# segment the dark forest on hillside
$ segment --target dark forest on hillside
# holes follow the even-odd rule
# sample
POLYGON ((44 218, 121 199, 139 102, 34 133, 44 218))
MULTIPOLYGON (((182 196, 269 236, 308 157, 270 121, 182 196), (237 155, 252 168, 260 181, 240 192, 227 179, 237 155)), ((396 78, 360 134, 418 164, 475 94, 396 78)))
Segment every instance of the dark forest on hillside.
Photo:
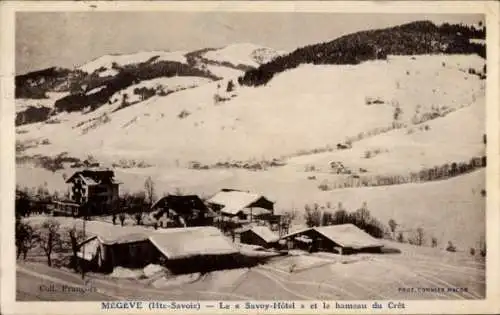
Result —
POLYGON ((445 24, 438 26, 428 21, 420 21, 389 28, 377 30, 363 31, 343 36, 332 41, 307 46, 298 49, 287 55, 278 57, 272 61, 261 66, 257 69, 248 71, 238 80, 241 85, 254 86, 264 85, 272 79, 275 74, 297 67, 301 64, 358 64, 367 60, 386 59, 388 55, 413 55, 445 53, 450 54, 477 54, 484 58, 486 57, 486 49, 485 45, 470 42, 471 38, 485 39, 485 28, 478 30, 472 27, 455 24, 445 24))

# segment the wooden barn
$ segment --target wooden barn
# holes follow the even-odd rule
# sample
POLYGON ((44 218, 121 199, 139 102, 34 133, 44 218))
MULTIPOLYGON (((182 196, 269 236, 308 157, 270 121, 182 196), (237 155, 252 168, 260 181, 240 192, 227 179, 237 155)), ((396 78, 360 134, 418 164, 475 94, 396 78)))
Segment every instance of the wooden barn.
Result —
POLYGON ((65 181, 67 183, 72 185, 70 195, 71 201, 82 206, 82 210, 86 212, 89 215, 98 215, 111 213, 117 207, 119 199, 119 184, 114 178, 114 172, 110 170, 87 169, 85 170, 76 172, 65 181))
POLYGON ((359 228, 352 224, 343 224, 341 225, 335 225, 309 228, 297 231, 286 235, 281 238, 287 241, 290 248, 299 248, 307 250, 311 252, 322 251, 332 252, 342 254, 348 254, 362 252, 380 252, 383 246, 381 242, 359 228))
POLYGON ((266 226, 255 226, 241 231, 240 236, 240 242, 245 244, 256 245, 266 248, 276 247, 278 244, 279 236, 272 231, 266 226))
POLYGON ((114 267, 119 266, 131 268, 141 268, 157 260, 156 252, 151 244, 147 233, 133 233, 131 234, 118 236, 113 238, 105 238, 101 236, 93 236, 79 245, 78 257, 87 263, 91 269, 107 272, 112 271, 114 267))
POLYGON ((239 265, 239 252, 233 245, 216 227, 204 227, 176 228, 159 230, 149 238, 152 243, 164 259, 164 263, 168 269, 175 273, 204 272, 214 270, 218 270, 236 267, 239 265))
POLYGON ((207 202, 215 211, 224 216, 233 217, 238 217, 239 219, 251 222, 255 219, 264 218, 274 215, 274 202, 261 195, 243 191, 227 189, 224 189, 208 200, 207 202))
POLYGON ((166 216, 169 221, 174 223, 174 226, 181 227, 204 226, 212 224, 214 216, 214 214, 197 195, 168 195, 157 201, 151 208, 153 211, 157 211, 155 215, 156 219, 158 219, 163 216, 166 216))
POLYGON ((89 238, 80 244, 77 256, 91 269, 108 273, 118 266, 129 268, 142 268, 152 263, 165 265, 171 272, 178 273, 200 272, 237 267, 241 262, 239 258, 239 252, 227 238, 216 227, 196 227, 161 229, 156 230, 138 226, 124 227, 103 223, 99 227, 99 234, 89 238))

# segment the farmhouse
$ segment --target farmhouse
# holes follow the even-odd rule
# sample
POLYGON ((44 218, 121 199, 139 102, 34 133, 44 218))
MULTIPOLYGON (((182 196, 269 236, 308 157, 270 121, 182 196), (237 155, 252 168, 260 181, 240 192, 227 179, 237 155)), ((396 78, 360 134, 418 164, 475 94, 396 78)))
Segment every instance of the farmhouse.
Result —
POLYGON ((110 170, 100 170, 88 169, 86 170, 76 172, 65 181, 67 183, 72 185, 70 195, 70 199, 75 203, 81 205, 88 211, 87 214, 94 215, 109 213, 116 207, 118 201, 119 191, 119 183, 114 178, 114 172, 110 170))
POLYGON ((154 255, 154 251, 149 241, 149 236, 155 230, 141 226, 121 226, 99 221, 86 221, 85 233, 91 236, 81 243, 79 245, 78 257, 88 263, 92 268, 103 271, 107 271, 111 270, 116 266, 130 267, 131 268, 144 266, 155 259, 154 255))
POLYGON ((207 226, 205 227, 177 228, 159 230, 149 238, 162 257, 164 257, 166 266, 175 273, 196 272, 230 268, 240 265, 239 256, 239 251, 232 244, 217 228, 207 226))
POLYGON ((113 238, 105 238, 101 236, 93 236, 80 244, 77 256, 91 266, 91 268, 101 271, 110 271, 116 266, 120 266, 134 268, 143 267, 149 263, 155 261, 155 252, 149 241, 147 233, 133 233, 127 235, 117 236, 113 238))
POLYGON ((352 224, 343 224, 341 225, 335 225, 319 227, 315 227, 301 230, 286 235, 281 238, 288 241, 290 247, 296 247, 306 249, 310 251, 322 251, 335 252, 341 254, 347 254, 359 252, 379 252, 384 245, 373 237, 352 224))
POLYGON ((261 246, 265 248, 276 246, 279 240, 279 236, 277 235, 266 226, 253 226, 255 227, 248 228, 244 230, 240 233, 240 242, 245 244, 256 245, 261 246))
POLYGON ((254 219, 263 218, 267 216, 272 216, 274 212, 274 202, 261 195, 243 191, 226 189, 224 189, 207 201, 210 206, 217 212, 224 216, 234 217, 238 217, 243 220, 249 220, 250 222, 254 219))
POLYGON ((130 227, 122 227, 101 222, 98 234, 89 238, 80 244, 77 256, 92 268, 101 271, 110 271, 117 266, 132 268, 141 268, 151 263, 162 264, 172 271, 177 273, 229 268, 238 264, 238 252, 216 227, 197 227, 162 229, 156 230, 136 226, 130 227))
POLYGON ((157 201, 151 208, 153 210, 158 212, 155 214, 156 220, 163 216, 166 216, 168 220, 174 222, 176 226, 181 227, 201 226, 212 225, 214 214, 203 202, 197 195, 187 195, 183 196, 175 195, 168 195, 157 201))

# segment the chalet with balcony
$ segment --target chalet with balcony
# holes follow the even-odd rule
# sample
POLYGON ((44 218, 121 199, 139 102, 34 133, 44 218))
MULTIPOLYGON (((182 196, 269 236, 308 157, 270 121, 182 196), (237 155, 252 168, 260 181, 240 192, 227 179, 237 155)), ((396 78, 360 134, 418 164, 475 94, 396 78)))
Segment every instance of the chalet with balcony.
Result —
POLYGON ((80 205, 87 215, 97 215, 108 214, 114 211, 118 204, 119 198, 119 185, 120 183, 115 180, 113 171, 109 170, 99 170, 87 169, 89 170, 78 171, 66 180, 67 184, 71 185, 70 198, 73 203, 80 205))

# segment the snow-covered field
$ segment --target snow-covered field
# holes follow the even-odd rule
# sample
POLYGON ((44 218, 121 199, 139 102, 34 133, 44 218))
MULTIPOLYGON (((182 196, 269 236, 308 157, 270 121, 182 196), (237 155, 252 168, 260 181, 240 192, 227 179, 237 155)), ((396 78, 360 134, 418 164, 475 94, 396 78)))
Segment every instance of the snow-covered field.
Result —
POLYGON ((47 93, 48 98, 41 99, 33 99, 19 98, 15 100, 15 106, 16 114, 25 110, 29 107, 44 107, 53 108, 56 101, 61 98, 66 96, 70 93, 62 92, 51 92, 47 93))
POLYGON ((150 80, 141 81, 140 83, 132 85, 123 90, 116 93, 111 97, 111 102, 114 103, 118 102, 122 100, 123 95, 128 94, 127 102, 137 102, 141 101, 140 96, 134 92, 137 89, 145 88, 157 90, 162 89, 165 93, 169 93, 184 89, 193 88, 213 81, 206 78, 199 77, 183 76, 176 76, 174 77, 163 77, 150 80))
POLYGON ((236 78, 244 74, 244 72, 239 70, 227 67, 222 66, 210 65, 206 65, 206 69, 216 76, 218 77, 225 78, 236 78))
POLYGON ((132 53, 134 54, 112 55, 105 55, 95 59, 77 68, 78 69, 88 73, 92 73, 98 69, 103 68, 108 71, 112 69, 113 63, 115 63, 119 66, 123 66, 131 64, 135 64, 147 61, 154 57, 159 57, 154 61, 173 61, 182 63, 186 63, 185 52, 177 52, 155 51, 141 51, 143 52, 132 53))
MULTIPOLYGON (((434 106, 459 110, 429 123, 430 131, 405 134, 403 130, 387 136, 386 143, 401 138, 395 143, 406 143, 414 147, 408 154, 412 154, 419 143, 432 146, 439 146, 433 135, 438 136, 444 142, 451 141, 450 150, 440 150, 441 158, 431 159, 431 163, 445 163, 454 157, 461 146, 468 147, 463 155, 475 154, 481 141, 481 121, 484 117, 484 81, 466 71, 470 67, 481 70, 483 60, 476 56, 451 56, 394 57, 386 61, 373 61, 354 66, 324 66, 304 65, 277 75, 266 87, 252 88, 236 86, 235 97, 215 104, 214 97, 219 91, 217 82, 203 84, 196 88, 180 91, 165 97, 155 97, 111 114, 109 121, 82 135, 78 128, 72 128, 80 121, 92 117, 95 113, 74 116, 57 125, 37 124, 19 127, 28 132, 18 136, 19 141, 40 137, 49 137, 52 144, 34 149, 27 153, 51 155, 66 151, 71 155, 82 157, 92 154, 100 160, 110 162, 119 157, 144 160, 151 164, 171 166, 193 160, 209 163, 231 160, 269 159, 342 142, 349 136, 375 129, 390 126, 393 120, 394 106, 398 103, 402 111, 402 122, 410 122, 417 109, 424 113, 434 106), (462 144, 453 134, 458 128, 467 136, 462 144), (366 104, 368 98, 378 98, 383 104, 366 104), (473 112, 473 121, 467 115, 461 111, 473 112)), ((401 162, 406 164, 407 160, 403 154, 401 162)), ((427 151, 423 145, 419 151, 427 151)))
POLYGON ((412 125, 407 128, 394 130, 374 137, 369 137, 354 144, 352 149, 300 156, 289 160, 289 165, 295 167, 297 171, 304 171, 306 167, 313 167, 320 172, 330 172, 330 161, 341 161, 347 167, 354 170, 364 168, 368 174, 405 174, 425 168, 432 168, 452 161, 456 162, 469 161, 472 156, 478 157, 485 155, 485 147, 482 141, 482 137, 485 132, 485 114, 484 99, 478 99, 477 103, 451 113, 444 117, 428 121, 418 125, 412 125), (367 158, 368 152, 380 152, 379 153, 367 158))
POLYGON ((228 62, 234 66, 244 65, 245 66, 258 67, 259 65, 270 61, 279 55, 284 53, 282 52, 278 52, 272 49, 249 43, 241 43, 227 46, 219 49, 206 52, 203 56, 206 59, 218 62, 228 62))

